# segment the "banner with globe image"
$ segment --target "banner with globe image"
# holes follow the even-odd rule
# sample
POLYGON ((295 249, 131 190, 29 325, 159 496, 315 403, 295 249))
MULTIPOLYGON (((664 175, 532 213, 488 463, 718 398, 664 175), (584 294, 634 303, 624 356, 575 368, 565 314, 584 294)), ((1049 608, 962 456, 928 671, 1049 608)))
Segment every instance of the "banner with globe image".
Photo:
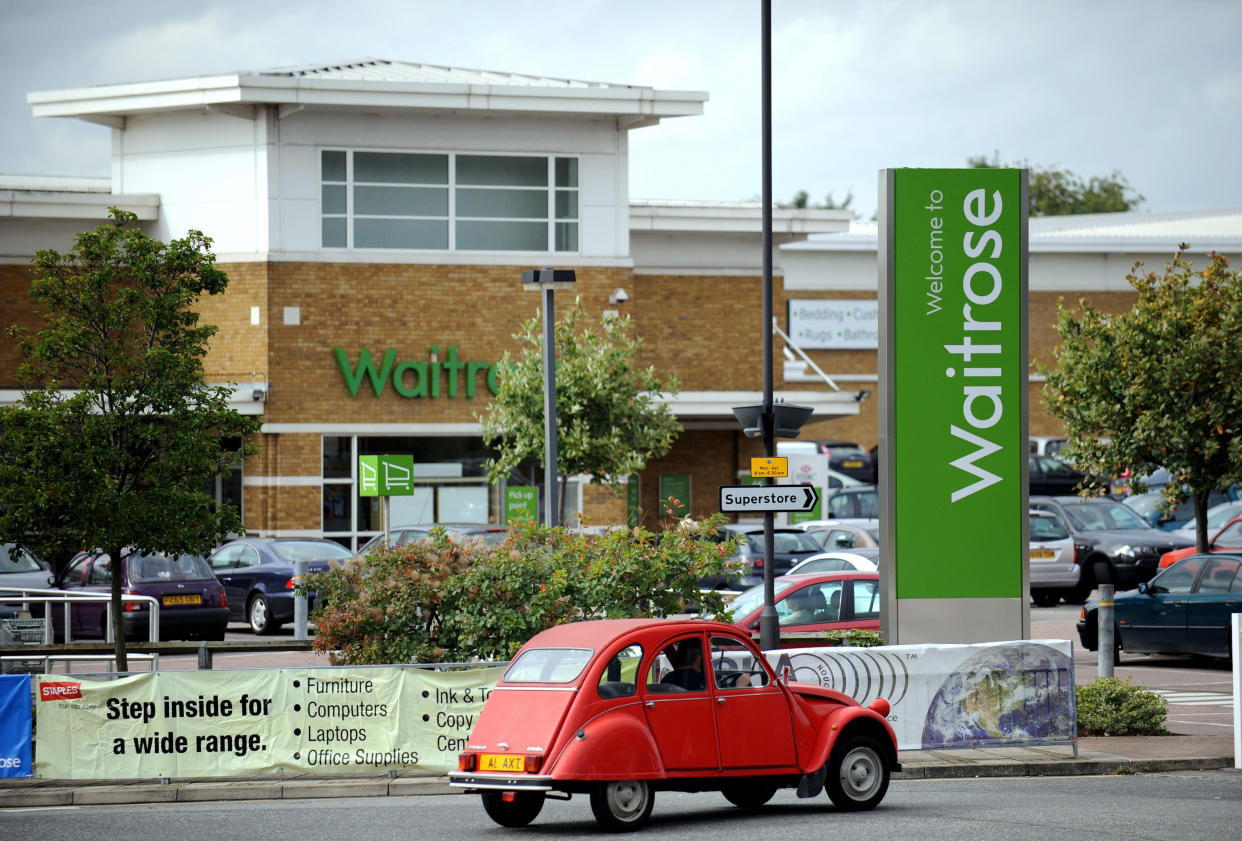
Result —
POLYGON ((889 721, 897 735, 899 750, 918 750, 1017 745, 1073 743, 1077 735, 1071 641, 1041 640, 952 645, 906 645, 865 648, 806 648, 764 652, 779 675, 787 667, 792 680, 823 685, 845 693, 864 705, 881 696, 891 703, 889 721))

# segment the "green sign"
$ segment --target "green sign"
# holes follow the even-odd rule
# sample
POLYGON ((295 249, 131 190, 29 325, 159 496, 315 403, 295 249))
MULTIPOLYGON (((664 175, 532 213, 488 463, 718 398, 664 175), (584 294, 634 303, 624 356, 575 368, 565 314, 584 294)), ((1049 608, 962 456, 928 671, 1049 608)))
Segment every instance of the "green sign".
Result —
POLYGON ((893 461, 892 520, 898 599, 982 598, 1021 599, 1025 541, 1025 437, 1027 394, 1025 283, 1026 224, 1024 171, 1009 169, 924 170, 892 169, 888 185, 891 219, 888 265, 890 345, 887 423, 891 425, 893 461))
POLYGON ((792 512, 788 515, 790 525, 795 525, 806 522, 823 519, 822 511, 823 499, 816 500, 815 506, 812 510, 804 512, 792 512))
POLYGON ((482 376, 487 390, 493 395, 498 394, 497 366, 487 362, 459 360, 456 342, 445 347, 441 360, 441 346, 435 345, 428 347, 428 359, 418 360, 408 359, 397 362, 397 349, 386 349, 378 367, 367 345, 361 348, 356 366, 351 363, 344 348, 334 348, 334 354, 341 373, 351 397, 356 397, 364 382, 369 382, 376 399, 381 396, 385 387, 390 384, 397 395, 404 398, 436 398, 443 394, 451 399, 463 394, 467 399, 476 396, 478 379, 482 376))
POLYGON ((629 477, 626 487, 626 509, 627 523, 631 528, 639 525, 641 508, 640 477, 636 474, 629 477))
POLYGON ((538 509, 538 495, 536 486, 505 486, 505 518, 506 524, 515 520, 523 522, 538 522, 539 518, 538 509))
POLYGON ((681 518, 688 516, 690 512, 690 475, 671 474, 659 476, 659 498, 660 516, 670 516, 681 518))
POLYGON ((359 495, 365 497, 414 495, 413 481, 413 455, 371 455, 359 457, 359 495))

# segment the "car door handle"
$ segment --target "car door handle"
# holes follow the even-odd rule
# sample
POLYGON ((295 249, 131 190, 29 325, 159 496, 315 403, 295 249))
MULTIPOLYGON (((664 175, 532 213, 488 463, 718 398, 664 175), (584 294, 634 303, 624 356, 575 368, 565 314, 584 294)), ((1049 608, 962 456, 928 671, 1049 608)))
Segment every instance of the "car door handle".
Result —
POLYGON ((716 701, 718 705, 722 705, 724 704, 726 699, 722 696, 717 696, 716 701))
POLYGON ((645 701, 644 706, 648 708, 654 708, 655 704, 655 702, 650 700, 646 700, 648 701, 645 701))

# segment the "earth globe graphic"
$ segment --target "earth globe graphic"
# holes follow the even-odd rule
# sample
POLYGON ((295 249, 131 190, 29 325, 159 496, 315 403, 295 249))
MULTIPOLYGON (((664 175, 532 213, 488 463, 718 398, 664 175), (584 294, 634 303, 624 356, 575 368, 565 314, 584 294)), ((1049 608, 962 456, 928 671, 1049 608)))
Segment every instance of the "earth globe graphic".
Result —
POLYGON ((922 749, 928 749, 1011 744, 1071 739, 1073 732, 1073 681, 1069 656, 1055 649, 1038 643, 1023 642, 989 646, 972 655, 944 680, 930 703, 922 732, 922 749))

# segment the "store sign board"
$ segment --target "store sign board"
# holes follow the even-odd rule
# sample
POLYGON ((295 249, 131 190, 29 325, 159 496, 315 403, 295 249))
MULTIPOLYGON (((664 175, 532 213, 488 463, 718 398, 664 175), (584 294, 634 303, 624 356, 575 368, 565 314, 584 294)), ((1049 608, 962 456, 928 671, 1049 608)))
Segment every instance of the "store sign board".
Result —
POLYGON ((414 464, 412 455, 372 455, 359 457, 359 495, 364 497, 385 496, 405 496, 414 494, 414 464))
POLYGON ((742 486, 720 486, 719 491, 720 512, 727 513, 769 512, 789 512, 810 511, 819 503, 819 492, 811 486, 766 486, 744 485, 742 486))
POLYGON ((375 397, 380 398, 388 385, 402 398, 475 397, 481 375, 488 391, 493 395, 498 394, 497 363, 459 360, 457 344, 452 342, 442 351, 439 345, 429 346, 427 359, 397 361, 398 351, 394 348, 385 349, 378 363, 369 346, 361 346, 356 362, 352 362, 345 348, 335 347, 333 352, 350 397, 356 397, 364 384, 368 382, 375 397))
POLYGON ((539 518, 538 507, 538 492, 536 486, 515 486, 511 485, 505 487, 505 516, 506 524, 515 520, 522 522, 538 522, 539 518))
POLYGON ((787 305, 788 332, 795 344, 804 349, 877 349, 879 340, 878 304, 876 300, 790 299, 787 305))

